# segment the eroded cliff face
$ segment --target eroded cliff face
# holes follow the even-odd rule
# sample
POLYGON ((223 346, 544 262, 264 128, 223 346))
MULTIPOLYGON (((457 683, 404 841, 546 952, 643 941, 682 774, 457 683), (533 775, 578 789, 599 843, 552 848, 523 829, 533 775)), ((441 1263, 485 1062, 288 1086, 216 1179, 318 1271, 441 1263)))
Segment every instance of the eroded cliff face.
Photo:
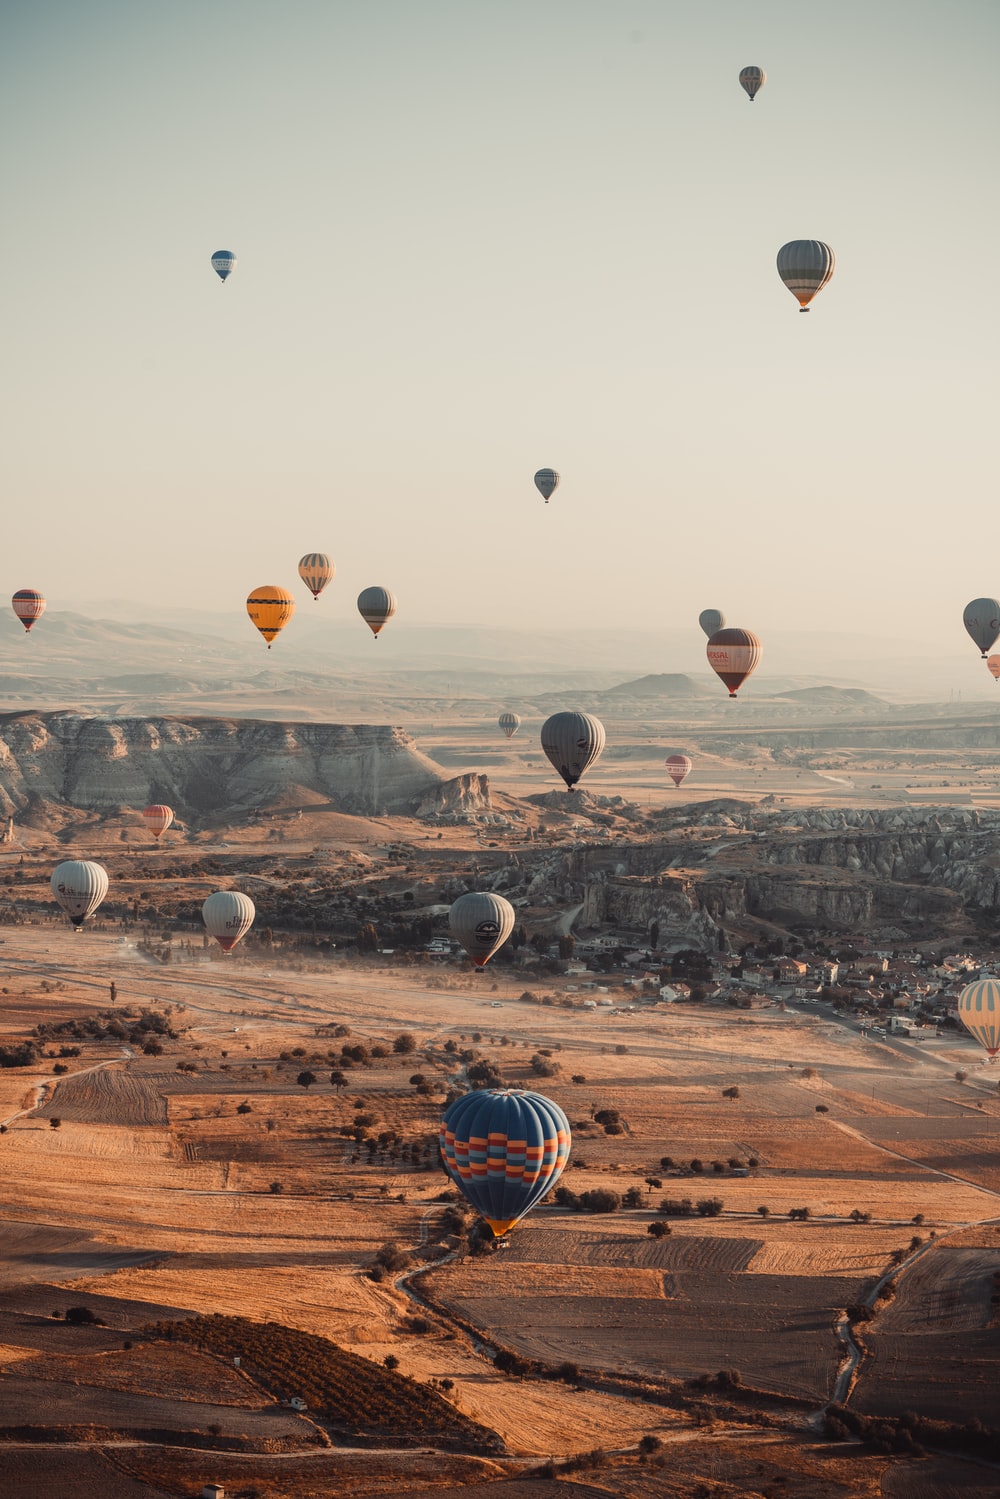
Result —
POLYGON ((681 943, 708 949, 720 944, 722 933, 737 934, 761 920, 797 931, 944 936, 967 928, 973 908, 1000 912, 1000 814, 964 810, 863 812, 830 810, 790 814, 728 802, 677 811, 672 828, 653 841, 609 845, 589 844, 520 857, 517 869, 505 868, 496 876, 496 887, 537 907, 578 908, 577 931, 610 926, 641 939, 656 922, 662 945, 681 943))
POLYGON ((40 800, 90 809, 145 805, 158 800, 209 816, 264 804, 295 785, 327 795, 339 810, 364 814, 405 812, 446 777, 439 767, 418 751, 412 739, 399 728, 227 719, 129 718, 103 719, 56 713, 0 716, 0 812, 15 815, 40 800))

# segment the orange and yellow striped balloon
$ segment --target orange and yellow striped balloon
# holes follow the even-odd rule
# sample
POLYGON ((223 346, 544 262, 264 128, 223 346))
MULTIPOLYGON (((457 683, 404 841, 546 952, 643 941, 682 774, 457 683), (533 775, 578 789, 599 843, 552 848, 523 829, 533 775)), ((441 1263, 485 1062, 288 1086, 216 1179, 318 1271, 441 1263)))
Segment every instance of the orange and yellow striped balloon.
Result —
POLYGON ((248 616, 267 642, 269 650, 274 639, 292 617, 295 609, 294 597, 287 589, 274 585, 265 585, 255 589, 249 594, 246 604, 248 616))

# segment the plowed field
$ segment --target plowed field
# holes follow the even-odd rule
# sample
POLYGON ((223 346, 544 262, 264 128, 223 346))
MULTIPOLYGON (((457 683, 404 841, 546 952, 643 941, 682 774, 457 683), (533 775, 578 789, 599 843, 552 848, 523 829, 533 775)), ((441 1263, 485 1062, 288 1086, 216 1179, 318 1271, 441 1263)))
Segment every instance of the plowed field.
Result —
POLYGON ((49 1100, 36 1112, 44 1118, 58 1117, 75 1122, 126 1126, 149 1125, 167 1125, 167 1107, 151 1080, 139 1072, 115 1067, 90 1071, 61 1079, 50 1093, 49 1100))
POLYGON ((990 1326, 994 1272, 1000 1270, 1000 1233, 996 1249, 937 1245, 924 1255, 900 1279, 896 1298, 863 1334, 869 1353, 863 1364, 853 1402, 861 1411, 894 1415, 913 1409, 939 1419, 963 1422, 975 1416, 987 1424, 996 1424, 1000 1383, 1000 1326, 990 1326))

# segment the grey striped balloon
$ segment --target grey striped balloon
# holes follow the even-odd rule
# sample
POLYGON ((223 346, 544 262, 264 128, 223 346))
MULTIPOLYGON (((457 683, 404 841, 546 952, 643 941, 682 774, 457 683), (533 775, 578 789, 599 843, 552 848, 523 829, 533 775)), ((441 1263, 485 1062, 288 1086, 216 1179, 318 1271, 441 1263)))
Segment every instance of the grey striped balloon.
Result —
POLYGON ((357 606, 361 615, 376 637, 387 621, 395 613, 397 605, 395 596, 384 587, 372 586, 363 590, 357 599, 357 606))
POLYGON ((595 716, 577 711, 565 711, 553 715, 542 725, 541 736, 542 749, 571 791, 587 769, 600 755, 605 747, 606 737, 603 724, 595 716))
POLYGON ((829 281, 834 273, 836 261, 832 248, 823 242, 812 240, 799 240, 785 244, 779 251, 777 257, 777 270, 782 281, 799 302, 801 311, 808 311, 808 304, 829 281))
POLYGON ((751 103, 766 81, 766 75, 764 70, 758 66, 750 65, 741 70, 739 76, 739 82, 749 96, 751 103))

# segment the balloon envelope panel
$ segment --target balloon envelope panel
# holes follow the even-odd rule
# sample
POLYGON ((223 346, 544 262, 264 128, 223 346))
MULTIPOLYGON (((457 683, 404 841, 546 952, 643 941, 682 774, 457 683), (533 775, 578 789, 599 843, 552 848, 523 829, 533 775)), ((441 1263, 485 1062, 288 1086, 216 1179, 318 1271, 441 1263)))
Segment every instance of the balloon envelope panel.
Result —
POLYGON ((496 1234, 502 1234, 517 1222, 555 1185, 568 1160, 571 1144, 570 1125, 561 1107, 538 1093, 501 1090, 484 1090, 463 1095, 446 1110, 441 1125, 440 1146, 445 1167, 469 1203, 484 1217, 496 1234))

